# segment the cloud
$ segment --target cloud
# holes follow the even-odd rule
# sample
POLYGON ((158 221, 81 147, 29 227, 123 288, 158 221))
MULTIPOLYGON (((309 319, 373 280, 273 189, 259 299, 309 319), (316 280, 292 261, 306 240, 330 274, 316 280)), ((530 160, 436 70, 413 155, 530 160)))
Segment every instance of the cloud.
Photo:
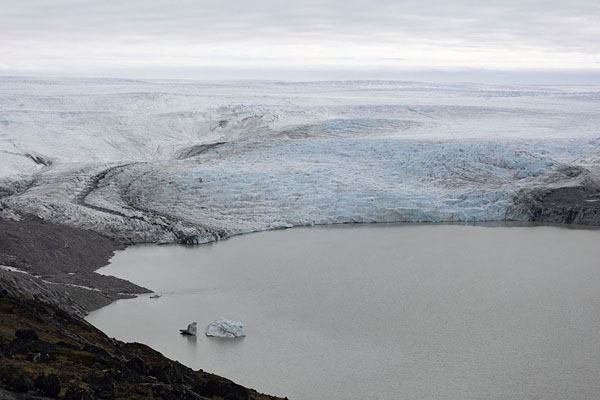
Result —
POLYGON ((40 0, 0 1, 0 50, 5 58, 0 70, 38 70, 51 69, 100 70, 110 67, 128 68, 198 67, 365 68, 393 69, 412 68, 448 69, 473 68, 530 70, 535 69, 600 69, 600 9, 594 1, 471 1, 463 0, 445 1, 423 0, 415 1, 387 0, 281 1, 263 0, 249 1, 148 0, 144 1, 40 0))

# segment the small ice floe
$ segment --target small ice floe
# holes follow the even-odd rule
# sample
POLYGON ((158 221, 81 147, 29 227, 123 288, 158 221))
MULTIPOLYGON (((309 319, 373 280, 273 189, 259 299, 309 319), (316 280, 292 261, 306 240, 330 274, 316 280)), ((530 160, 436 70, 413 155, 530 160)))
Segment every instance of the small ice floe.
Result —
POLYGON ((180 329, 180 333, 184 335, 187 335, 196 336, 197 332, 197 323, 195 322, 191 322, 186 329, 180 329))
POLYGON ((245 337, 246 335, 243 329, 243 320, 232 321, 224 318, 219 318, 208 325, 205 332, 206 336, 229 338, 241 337, 245 337))
POLYGON ((152 295, 148 298, 153 299, 157 299, 161 297, 163 295, 157 294, 153 294, 155 295, 152 295))

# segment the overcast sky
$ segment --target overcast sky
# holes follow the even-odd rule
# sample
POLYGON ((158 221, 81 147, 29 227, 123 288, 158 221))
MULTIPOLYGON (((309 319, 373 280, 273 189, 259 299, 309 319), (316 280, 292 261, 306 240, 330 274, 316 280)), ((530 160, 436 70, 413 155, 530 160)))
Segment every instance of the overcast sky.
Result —
POLYGON ((403 71, 516 71, 530 74, 555 72, 600 74, 600 4, 598 0, 504 1, 362 0, 298 1, 272 0, 139 0, 0 0, 0 74, 125 75, 139 74, 145 77, 213 77, 232 78, 252 78, 260 71, 267 76, 299 78, 331 74, 342 70, 344 76, 360 70, 360 77, 383 77, 403 71))

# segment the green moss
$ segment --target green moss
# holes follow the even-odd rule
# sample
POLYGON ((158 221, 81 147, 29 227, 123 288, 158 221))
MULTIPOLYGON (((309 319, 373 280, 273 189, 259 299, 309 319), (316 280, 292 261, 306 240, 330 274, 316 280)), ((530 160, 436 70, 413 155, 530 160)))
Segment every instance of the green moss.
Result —
POLYGON ((96 355, 92 353, 81 351, 71 350, 65 349, 61 349, 55 354, 57 363, 74 364, 92 369, 96 369, 98 363, 102 369, 107 369, 113 366, 111 362, 107 362, 96 355))

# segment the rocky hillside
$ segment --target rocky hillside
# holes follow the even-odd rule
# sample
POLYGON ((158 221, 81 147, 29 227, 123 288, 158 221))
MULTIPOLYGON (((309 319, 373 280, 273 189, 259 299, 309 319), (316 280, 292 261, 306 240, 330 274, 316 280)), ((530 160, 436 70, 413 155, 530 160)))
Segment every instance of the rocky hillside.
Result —
POLYGON ((67 400, 108 399, 219 399, 275 400, 275 397, 264 395, 236 384, 224 378, 202 371, 193 371, 177 362, 168 359, 145 345, 134 343, 124 343, 110 338, 88 323, 52 305, 39 301, 18 299, 10 296, 5 289, 0 289, 0 399, 13 399, 61 398, 67 400))
POLYGON ((148 290, 126 281, 97 274, 93 271, 107 263, 114 250, 122 248, 122 244, 94 232, 45 222, 35 218, 26 218, 21 221, 0 219, 0 399, 34 399, 61 398, 66 400, 121 399, 274 399, 238 385, 226 379, 201 371, 194 371, 141 344, 120 342, 110 338, 81 318, 86 312, 100 307, 127 293, 144 293, 148 290))

